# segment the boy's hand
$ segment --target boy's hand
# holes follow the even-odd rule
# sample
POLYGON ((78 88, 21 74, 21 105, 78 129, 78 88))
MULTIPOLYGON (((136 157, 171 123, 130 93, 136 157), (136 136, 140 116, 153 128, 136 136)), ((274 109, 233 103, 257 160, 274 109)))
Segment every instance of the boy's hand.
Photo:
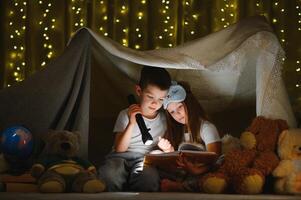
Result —
POLYGON ((159 137, 158 147, 163 151, 166 152, 170 152, 174 151, 174 148, 173 147, 168 140, 163 138, 159 137))
POLYGON ((138 123, 136 121, 136 114, 140 113, 141 115, 141 107, 137 104, 133 104, 131 105, 130 105, 128 110, 129 122, 130 124, 134 124, 138 123))

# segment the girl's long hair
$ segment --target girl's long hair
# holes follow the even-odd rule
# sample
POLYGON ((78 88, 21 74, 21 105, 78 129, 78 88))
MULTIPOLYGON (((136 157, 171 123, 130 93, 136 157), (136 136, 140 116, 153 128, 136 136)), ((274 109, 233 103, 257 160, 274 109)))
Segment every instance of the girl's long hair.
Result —
POLYGON ((166 109, 167 123, 167 130, 165 134, 165 138, 168 139, 175 149, 177 149, 179 144, 182 142, 184 133, 189 131, 192 135, 193 142, 202 143, 203 143, 202 139, 200 137, 200 131, 201 125, 204 120, 209 121, 207 115, 202 107, 191 91, 189 84, 185 82, 179 82, 178 84, 184 87, 184 88, 186 92, 186 97, 183 103, 185 109, 187 114, 188 119, 188 123, 187 126, 177 122, 168 112, 166 109))

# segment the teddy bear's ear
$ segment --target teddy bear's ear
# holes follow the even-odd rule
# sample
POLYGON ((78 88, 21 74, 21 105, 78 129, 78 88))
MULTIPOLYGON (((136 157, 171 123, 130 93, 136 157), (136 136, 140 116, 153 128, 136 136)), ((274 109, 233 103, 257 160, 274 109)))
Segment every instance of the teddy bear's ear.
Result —
POLYGON ((285 139, 288 134, 288 130, 284 130, 284 132, 283 130, 279 136, 278 141, 278 146, 280 146, 284 143, 282 142, 285 141, 285 139))
POLYGON ((50 129, 45 132, 41 134, 40 134, 39 138, 43 141, 45 142, 49 140, 52 136, 55 131, 51 129, 50 129))
POLYGON ((77 137, 79 142, 81 139, 81 135, 79 131, 73 131, 73 132, 77 137))

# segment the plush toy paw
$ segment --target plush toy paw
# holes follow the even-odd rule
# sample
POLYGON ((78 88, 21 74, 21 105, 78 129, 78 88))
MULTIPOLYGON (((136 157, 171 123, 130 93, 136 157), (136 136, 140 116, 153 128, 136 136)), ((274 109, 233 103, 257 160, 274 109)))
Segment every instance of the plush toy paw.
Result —
POLYGON ((65 185, 60 182, 55 180, 51 180, 53 181, 50 181, 43 183, 39 185, 39 191, 43 193, 61 193, 65 191, 65 185))
POLYGON ((217 194, 224 193, 226 190, 227 186, 228 186, 226 177, 222 174, 207 174, 200 180, 199 185, 200 190, 204 192, 205 193, 213 194, 217 194))
POLYGON ((240 137, 240 142, 242 146, 246 149, 251 149, 255 147, 256 145, 256 139, 253 133, 249 132, 243 132, 240 137))
POLYGON ((38 187, 40 192, 45 193, 60 193, 65 191, 66 187, 66 185, 65 181, 62 176, 52 171, 46 171, 48 172, 44 173, 38 181, 38 187))
POLYGON ((252 175, 245 177, 242 184, 244 187, 243 194, 257 194, 261 193, 263 188, 264 180, 261 176, 256 174, 257 175, 252 175))
POLYGON ((265 176, 259 171, 260 170, 247 168, 248 169, 244 169, 238 174, 241 174, 237 177, 234 177, 234 188, 237 193, 244 194, 258 194, 262 192, 264 183, 265 183, 265 176))
POLYGON ((294 178, 290 178, 290 180, 288 180, 287 184, 286 188, 287 186, 287 189, 288 193, 293 194, 301 194, 301 173, 297 173, 299 174, 295 174, 297 175, 292 177, 294 178))
POLYGON ((83 186, 82 192, 87 193, 96 193, 103 192, 105 189, 105 185, 102 181, 94 179, 95 180, 90 180, 86 182, 83 186))

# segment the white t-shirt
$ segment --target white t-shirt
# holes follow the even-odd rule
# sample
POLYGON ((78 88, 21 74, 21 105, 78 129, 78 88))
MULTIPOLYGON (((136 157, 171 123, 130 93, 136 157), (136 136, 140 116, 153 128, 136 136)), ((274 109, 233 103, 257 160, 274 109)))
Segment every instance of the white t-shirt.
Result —
MULTIPOLYGON (((221 141, 219 134, 215 126, 211 123, 207 121, 203 121, 200 128, 200 137, 203 142, 207 145, 211 143, 217 142, 221 141)), ((183 142, 188 142, 188 143, 192 141, 192 137, 191 133, 184 133, 183 142)), ((207 147, 202 144, 196 144, 205 151, 207 147)))
MULTIPOLYGON (((128 151, 134 152, 138 152, 143 154, 147 153, 153 149, 157 144, 159 139, 159 136, 163 136, 166 130, 166 120, 165 115, 163 112, 159 112, 157 116, 153 119, 150 119, 143 117, 144 120, 147 128, 150 128, 150 131, 149 131, 153 138, 153 144, 151 145, 147 145, 143 144, 140 130, 137 124, 135 124, 130 142, 128 149, 128 151)), ((129 118, 127 112, 128 112, 128 108, 121 111, 120 112, 116 121, 115 124, 113 131, 115 133, 119 132, 123 132, 127 126, 129 122, 129 118)))
POLYGON ((203 141, 205 144, 206 145, 212 143, 221 141, 221 139, 217 130, 214 124, 211 123, 207 121, 203 121, 200 128, 200 136, 203 141))

